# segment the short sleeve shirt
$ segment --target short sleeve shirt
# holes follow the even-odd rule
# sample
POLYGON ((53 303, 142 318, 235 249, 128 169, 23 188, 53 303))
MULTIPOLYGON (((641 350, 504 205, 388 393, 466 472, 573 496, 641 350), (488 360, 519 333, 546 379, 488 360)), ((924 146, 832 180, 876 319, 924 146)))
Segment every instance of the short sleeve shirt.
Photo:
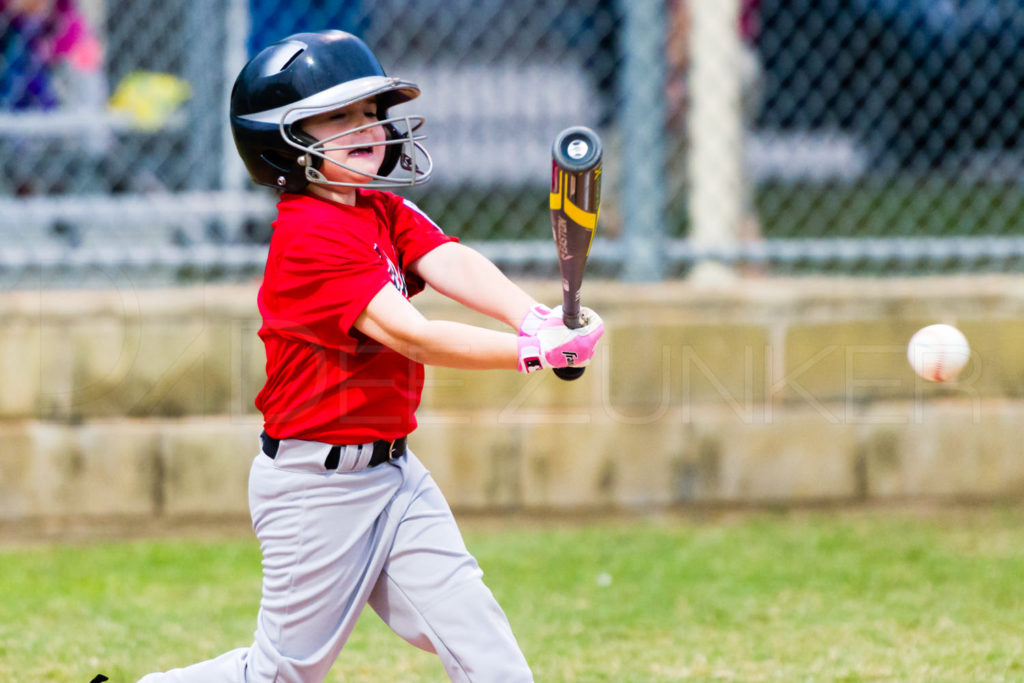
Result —
POLYGON ((408 298, 423 290, 425 284, 407 267, 439 245, 456 240, 448 236, 413 203, 389 192, 358 190, 355 206, 344 205, 311 196, 285 193, 280 199, 264 277, 257 301, 263 321, 259 334, 265 346, 267 382, 255 400, 270 437, 295 438, 337 444, 351 444, 402 437, 413 430, 423 385, 423 366, 365 336, 352 326, 371 300, 384 287, 395 287, 408 298))

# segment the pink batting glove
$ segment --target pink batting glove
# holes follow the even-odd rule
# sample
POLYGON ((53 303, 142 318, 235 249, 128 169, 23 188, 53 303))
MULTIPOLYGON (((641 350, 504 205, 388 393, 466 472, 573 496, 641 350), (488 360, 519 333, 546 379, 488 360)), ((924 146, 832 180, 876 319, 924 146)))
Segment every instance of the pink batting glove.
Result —
POLYGON ((592 310, 584 308, 583 312, 586 323, 583 327, 574 329, 567 328, 561 320, 560 316, 545 318, 534 336, 519 336, 519 359, 517 367, 519 371, 527 374, 541 369, 569 367, 585 367, 593 357, 596 345, 604 331, 603 321, 592 310))

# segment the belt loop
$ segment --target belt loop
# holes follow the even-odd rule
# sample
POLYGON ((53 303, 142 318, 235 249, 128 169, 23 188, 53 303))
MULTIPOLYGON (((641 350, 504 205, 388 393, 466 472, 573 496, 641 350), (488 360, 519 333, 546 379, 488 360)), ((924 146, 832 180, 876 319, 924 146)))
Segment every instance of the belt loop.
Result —
POLYGON ((328 470, 336 470, 340 464, 341 446, 335 445, 331 447, 331 448, 325 460, 324 467, 328 470))

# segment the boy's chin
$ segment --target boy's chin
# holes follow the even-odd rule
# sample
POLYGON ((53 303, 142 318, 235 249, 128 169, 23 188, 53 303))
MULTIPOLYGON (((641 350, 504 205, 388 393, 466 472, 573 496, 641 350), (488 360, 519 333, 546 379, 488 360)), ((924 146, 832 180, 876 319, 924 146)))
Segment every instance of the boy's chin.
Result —
POLYGON ((340 183, 345 184, 340 186, 336 185, 332 185, 328 183, 322 186, 338 191, 344 190, 346 186, 361 186, 369 183, 375 179, 369 176, 355 173, 347 173, 343 175, 338 175, 328 178, 329 183, 340 183))
POLYGON ((354 165, 355 170, 346 170, 346 172, 339 174, 334 180, 342 182, 357 184, 362 185, 370 182, 375 179, 374 177, 379 166, 372 169, 368 167, 364 169, 354 165))

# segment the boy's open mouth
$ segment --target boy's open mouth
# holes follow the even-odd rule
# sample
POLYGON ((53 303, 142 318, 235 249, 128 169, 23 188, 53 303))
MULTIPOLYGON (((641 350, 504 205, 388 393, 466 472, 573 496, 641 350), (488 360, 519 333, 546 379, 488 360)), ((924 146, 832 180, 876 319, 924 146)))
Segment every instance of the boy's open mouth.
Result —
POLYGON ((364 147, 359 147, 349 150, 349 156, 364 156, 373 154, 373 149, 369 146, 364 147))

